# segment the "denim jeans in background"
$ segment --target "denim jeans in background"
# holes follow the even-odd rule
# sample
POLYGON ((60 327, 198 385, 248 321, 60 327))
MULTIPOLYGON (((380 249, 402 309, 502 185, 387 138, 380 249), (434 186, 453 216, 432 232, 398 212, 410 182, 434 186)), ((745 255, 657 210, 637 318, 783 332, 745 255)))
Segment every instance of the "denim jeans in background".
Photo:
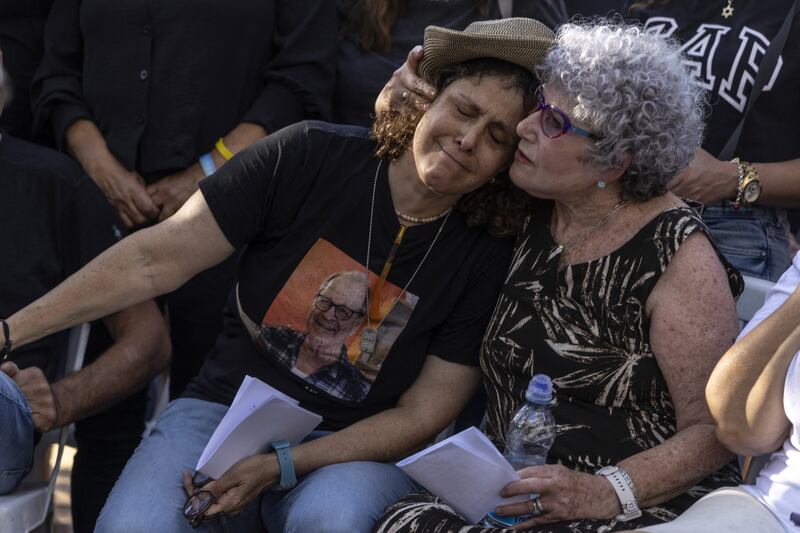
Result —
POLYGON ((23 393, 13 380, 0 370, 0 495, 7 494, 14 490, 22 479, 30 472, 32 465, 33 452, 34 426, 30 408, 23 393))
MULTIPOLYGON (((149 436, 142 441, 114 487, 98 520, 95 532, 131 533, 172 532, 259 532, 265 527, 271 532, 302 533, 369 532, 385 507, 419 487, 394 464, 370 462, 352 462, 327 466, 301 478, 297 486, 289 491, 265 491, 238 514, 202 522, 195 531, 182 516, 182 507, 187 497, 182 486, 182 473, 184 469, 192 471, 208 440, 227 410, 227 406, 197 399, 181 398, 171 403, 149 436)), ((321 436, 318 431, 311 436, 321 436)))
POLYGON ((774 209, 757 206, 745 207, 737 211, 728 202, 704 208, 703 218, 711 233, 718 248, 730 263, 744 275, 776 281, 789 266, 791 261, 788 245, 788 235, 789 227, 786 210, 774 209))

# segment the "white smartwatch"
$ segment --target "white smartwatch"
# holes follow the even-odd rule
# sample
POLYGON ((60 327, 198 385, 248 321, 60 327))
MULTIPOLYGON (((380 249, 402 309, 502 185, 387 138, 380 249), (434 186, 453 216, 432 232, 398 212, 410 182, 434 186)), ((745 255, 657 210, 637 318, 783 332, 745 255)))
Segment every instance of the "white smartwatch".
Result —
POLYGON ((615 517, 616 521, 626 522, 640 517, 642 514, 637 503, 635 489, 632 481, 629 475, 622 469, 616 466, 606 466, 596 472, 596 475, 602 475, 610 482, 621 504, 622 512, 615 517))

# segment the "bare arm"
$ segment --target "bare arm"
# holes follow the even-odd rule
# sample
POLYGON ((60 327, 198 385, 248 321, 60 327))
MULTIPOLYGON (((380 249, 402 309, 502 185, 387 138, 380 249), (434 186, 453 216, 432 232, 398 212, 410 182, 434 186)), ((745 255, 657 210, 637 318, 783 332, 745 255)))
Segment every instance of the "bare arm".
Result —
MULTIPOLYGON (((698 149, 689 168, 675 179, 670 185, 671 190, 679 196, 698 200, 708 205, 724 200, 734 200, 737 194, 738 184, 738 166, 727 161, 721 161, 702 149, 698 149)), ((786 161, 769 163, 752 162, 758 172, 762 190, 757 204, 772 207, 791 208, 800 206, 800 188, 796 178, 800 171, 800 158, 786 161)))
MULTIPOLYGON (((478 387, 480 377, 479 368, 447 362, 434 356, 428 356, 420 374, 412 386, 402 396, 396 406, 329 435, 291 448, 297 476, 301 476, 327 465, 351 461, 385 461, 394 460, 416 450, 428 442, 458 414, 478 387)), ((241 508, 265 488, 277 482, 280 476, 276 454, 265 454, 250 457, 238 463, 219 479, 206 487, 218 497, 218 503, 208 511, 208 515, 221 511, 229 513, 241 508)), ((186 489, 191 490, 191 484, 185 479, 186 489)))
POLYGON ((148 301, 105 318, 104 322, 115 342, 96 361, 74 374, 66 377, 51 385, 40 368, 32 367, 21 370, 13 363, 7 362, 0 366, 0 370, 8 374, 22 390, 28 402, 36 429, 42 433, 97 413, 125 398, 141 387, 169 363, 170 343, 165 324, 154 302, 148 301))
POLYGON ((147 301, 106 317, 103 321, 115 342, 95 361, 77 373, 63 378, 52 385, 53 393, 59 397, 59 427, 106 409, 137 391, 170 363, 170 341, 165 323, 154 301, 147 301))
POLYGON ((202 194, 197 191, 175 216, 155 226, 140 231, 124 239, 101 254, 53 290, 7 319, 15 348, 71 326, 106 316, 176 289, 197 273, 219 263, 234 251, 214 219, 202 194))
POLYGON ((713 372, 706 389, 706 395, 711 412, 717 425, 717 435, 720 441, 735 452, 748 455, 758 455, 776 450, 786 438, 790 427, 783 405, 784 384, 789 366, 800 345, 800 289, 796 289, 780 307, 726 352, 713 372))
POLYGON ((725 271, 707 238, 696 232, 683 243, 648 299, 651 322, 650 337, 654 354, 667 383, 676 413, 677 433, 662 444, 624 460, 619 465, 631 474, 637 492, 640 505, 649 506, 662 502, 682 493, 730 460, 732 455, 720 445, 715 436, 713 423, 703 393, 709 375, 721 355, 733 342, 738 331, 734 301, 729 288, 725 271))

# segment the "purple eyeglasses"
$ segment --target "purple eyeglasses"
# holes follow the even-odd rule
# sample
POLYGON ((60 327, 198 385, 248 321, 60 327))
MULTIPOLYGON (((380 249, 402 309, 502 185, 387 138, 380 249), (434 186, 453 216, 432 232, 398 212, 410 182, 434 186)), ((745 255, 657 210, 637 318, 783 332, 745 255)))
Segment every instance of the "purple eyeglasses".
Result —
POLYGON ((572 132, 595 141, 601 140, 601 137, 572 124, 568 115, 561 110, 551 104, 546 104, 543 94, 542 87, 538 86, 532 93, 533 100, 529 114, 540 112, 540 122, 543 133, 550 138, 557 138, 569 132, 572 132))

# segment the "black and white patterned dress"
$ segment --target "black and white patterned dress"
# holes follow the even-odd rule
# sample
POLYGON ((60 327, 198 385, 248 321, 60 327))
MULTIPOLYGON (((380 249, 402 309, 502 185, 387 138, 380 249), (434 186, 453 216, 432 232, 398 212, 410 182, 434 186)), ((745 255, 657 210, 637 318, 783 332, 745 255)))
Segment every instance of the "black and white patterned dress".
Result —
MULTIPOLYGON (((605 257, 559 268, 559 254, 545 221, 549 219, 549 209, 539 209, 540 217, 531 221, 519 240, 512 264, 482 346, 481 365, 488 397, 487 434, 502 451, 508 420, 523 400, 525 389, 534 372, 551 375, 557 393, 553 411, 559 430, 547 461, 590 473, 662 443, 676 433, 676 418, 668 388, 653 353, 649 338, 650 322, 646 312, 647 299, 681 244, 695 231, 708 232, 694 209, 684 207, 665 211, 646 224, 633 238, 605 257)), ((475 533, 489 530, 469 525, 442 502, 428 494, 416 494, 388 508, 377 528, 380 533, 414 532, 443 532, 475 533)), ((737 469, 729 464, 679 497, 645 510, 641 519, 631 522, 584 520, 535 527, 535 532, 597 532, 630 529, 673 519, 702 495, 721 486, 735 485, 740 481, 737 469)), ((742 277, 721 258, 726 268, 732 292, 737 297, 742 288, 742 277)))

